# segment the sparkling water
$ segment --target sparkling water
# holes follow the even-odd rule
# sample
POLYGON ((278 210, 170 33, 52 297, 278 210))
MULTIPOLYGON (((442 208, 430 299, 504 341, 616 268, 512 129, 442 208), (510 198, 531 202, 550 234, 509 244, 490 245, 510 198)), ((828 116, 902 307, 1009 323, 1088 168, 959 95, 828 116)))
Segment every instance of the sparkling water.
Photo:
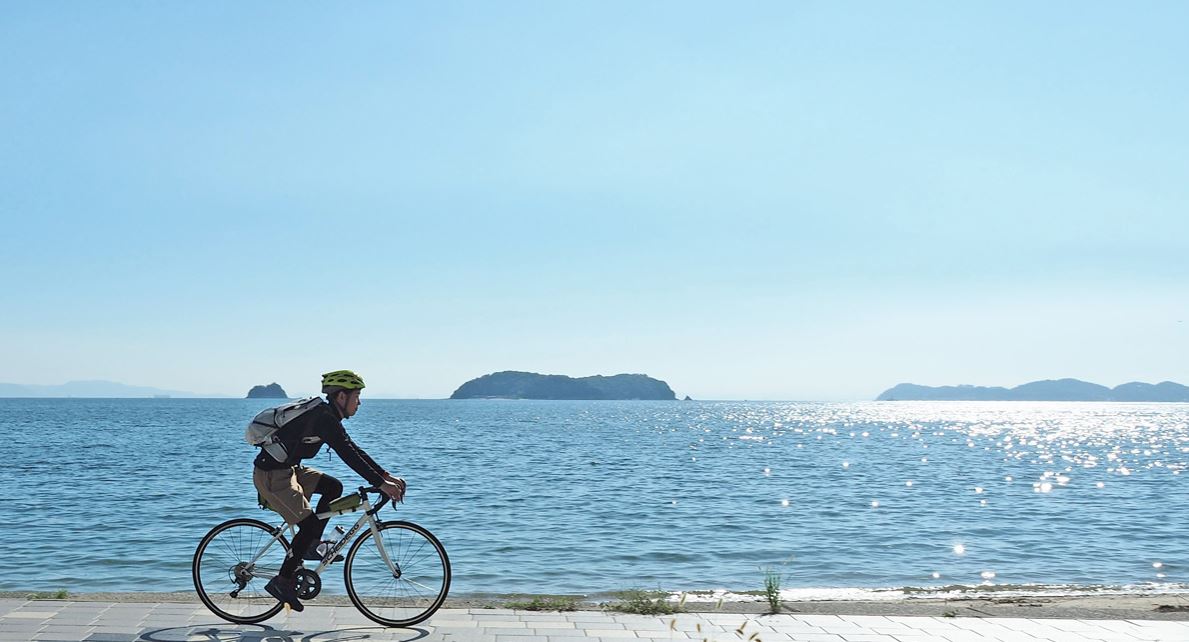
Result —
MULTIPOLYGON (((409 481, 407 503, 381 517, 415 521, 436 532, 449 551, 455 575, 452 593, 539 593, 592 594, 625 589, 757 591, 763 588, 765 571, 779 573, 784 587, 804 596, 853 595, 855 589, 974 586, 1010 592, 1045 587, 1074 592, 1102 590, 1186 590, 1189 575, 1185 530, 1189 520, 1189 404, 968 402, 876 402, 858 403, 365 400, 358 415, 346 423, 351 436, 377 460, 409 481)), ((278 518, 257 508, 251 480, 253 449, 241 440, 245 424, 270 400, 98 399, 0 399, 0 429, 8 445, 0 476, 7 526, 0 540, 0 590, 190 591, 190 560, 197 542, 209 528, 232 517, 278 518)), ((309 464, 339 477, 349 490, 363 482, 327 449, 309 464)), ((341 593, 341 578, 333 568, 325 590, 341 593)), ((357 514, 334 521, 347 526, 357 514)))

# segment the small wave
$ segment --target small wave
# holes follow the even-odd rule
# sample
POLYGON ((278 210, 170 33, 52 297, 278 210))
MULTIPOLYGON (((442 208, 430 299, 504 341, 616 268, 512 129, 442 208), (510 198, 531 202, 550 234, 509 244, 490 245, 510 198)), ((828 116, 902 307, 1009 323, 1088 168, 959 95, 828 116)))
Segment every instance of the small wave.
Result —
POLYGON ((904 587, 898 590, 908 597, 944 599, 975 596, 1010 597, 1042 597, 1047 596, 1058 597, 1100 595, 1147 595, 1181 593, 1189 591, 1189 584, 1181 583, 1145 583, 1139 584, 1103 585, 1015 584, 950 585, 939 587, 904 587))
MULTIPOLYGON (((980 597, 993 598, 1026 597, 1070 597, 1104 595, 1151 595, 1180 594, 1189 592, 1189 584, 1178 583, 1122 585, 1054 585, 1032 584, 978 585, 951 585, 940 587, 865 588, 814 587, 781 589, 780 598, 786 602, 808 601, 894 601, 908 599, 950 599, 980 597)), ((669 601, 752 602, 765 600, 764 596, 754 591, 737 592, 727 589, 669 591, 669 601)))
MULTIPOLYGON (((904 599, 904 593, 898 589, 840 588, 817 587, 810 588, 784 589, 780 591, 781 600, 790 602, 803 601, 891 601, 904 599)), ((683 600, 701 602, 749 602, 764 601, 766 597, 755 592, 737 592, 725 589, 670 592, 669 600, 674 602, 683 600)))

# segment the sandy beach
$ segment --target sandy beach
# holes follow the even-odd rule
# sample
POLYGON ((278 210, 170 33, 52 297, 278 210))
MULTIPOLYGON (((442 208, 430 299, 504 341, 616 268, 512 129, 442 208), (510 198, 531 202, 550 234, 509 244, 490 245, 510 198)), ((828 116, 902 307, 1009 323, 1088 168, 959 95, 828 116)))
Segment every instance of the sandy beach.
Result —
MULTIPOLYGON (((1086 596, 1003 597, 975 596, 948 599, 907 597, 903 599, 871 601, 850 600, 806 601, 785 601, 781 613, 805 615, 861 615, 1002 618, 1039 618, 1189 621, 1189 593, 1173 594, 1101 594, 1086 596)), ((764 614, 769 612, 769 604, 759 595, 753 600, 719 600, 708 594, 688 594, 680 606, 682 611, 694 613, 764 614)), ((68 593, 64 600, 126 603, 148 602, 198 604, 197 596, 191 592, 68 593)), ((448 598, 444 607, 454 609, 508 609, 531 602, 535 598, 547 599, 561 596, 518 595, 475 595, 448 598)), ((584 611, 615 610, 616 597, 609 594, 604 596, 565 596, 574 599, 576 608, 584 611)), ((0 599, 17 599, 62 600, 50 592, 0 591, 0 599)), ((349 605, 346 596, 324 595, 309 603, 328 605, 349 605)))

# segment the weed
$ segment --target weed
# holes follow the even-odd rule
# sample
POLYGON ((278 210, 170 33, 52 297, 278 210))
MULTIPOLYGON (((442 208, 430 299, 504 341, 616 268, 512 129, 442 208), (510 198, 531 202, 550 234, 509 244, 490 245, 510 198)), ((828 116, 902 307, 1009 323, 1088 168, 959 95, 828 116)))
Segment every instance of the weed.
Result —
MULTIPOLYGON (((763 642, 758 631, 748 634, 747 629, 749 622, 745 621, 733 632, 741 642, 763 642)), ((697 623, 695 627, 697 635, 700 636, 701 642, 716 642, 711 635, 704 632, 700 623, 697 623)), ((676 620, 672 620, 670 629, 676 631, 676 620)))
POLYGON ((35 592, 28 595, 27 599, 34 600, 52 600, 50 599, 62 600, 67 599, 69 595, 68 591, 64 589, 61 589, 55 592, 35 592))
POLYGON ((748 623, 746 621, 734 631, 735 635, 746 642, 762 642, 762 640, 759 636, 759 632, 753 632, 745 638, 746 630, 748 623))
POLYGON ((660 591, 646 591, 639 589, 630 589, 616 594, 619 602, 611 604, 609 608, 620 612, 647 615, 670 614, 680 612, 682 608, 681 603, 676 604, 670 603, 667 599, 667 593, 660 591))
POLYGON ((569 596, 534 596, 529 602, 509 602, 506 606, 513 609, 519 609, 531 611, 575 611, 577 608, 578 598, 569 596))
POLYGON ((763 569, 764 577, 764 594, 769 606, 769 612, 774 614, 780 612, 782 607, 780 594, 782 578, 782 574, 773 568, 770 567, 763 569))
POLYGON ((957 617, 958 613, 958 609, 948 609, 942 613, 942 617, 953 618, 957 617))

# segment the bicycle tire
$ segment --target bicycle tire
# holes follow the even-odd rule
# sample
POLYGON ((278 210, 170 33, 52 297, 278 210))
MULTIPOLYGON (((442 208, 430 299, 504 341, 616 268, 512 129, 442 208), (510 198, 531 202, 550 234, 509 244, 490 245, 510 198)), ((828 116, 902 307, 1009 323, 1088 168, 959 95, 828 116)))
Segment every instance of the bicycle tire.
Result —
POLYGON ((274 547, 250 569, 245 568, 251 558, 273 537, 274 527, 261 521, 247 518, 237 518, 218 524, 201 539, 193 556, 192 573, 195 588, 202 603, 218 617, 237 624, 254 624, 274 617, 284 605, 264 590, 264 585, 279 569, 290 547, 289 543, 282 535, 279 539, 282 547, 274 547), (234 598, 230 593, 236 588, 240 589, 234 598), (242 586, 236 581, 237 577, 245 581, 242 586))
POLYGON ((375 524, 390 559, 397 565, 399 573, 391 573, 376 547, 364 547, 364 543, 374 539, 373 530, 367 529, 353 543, 345 559, 344 580, 349 599, 366 618, 389 627, 408 627, 426 620, 436 612, 445 601, 451 581, 450 563, 444 546, 429 530, 410 522, 388 521, 375 524))

